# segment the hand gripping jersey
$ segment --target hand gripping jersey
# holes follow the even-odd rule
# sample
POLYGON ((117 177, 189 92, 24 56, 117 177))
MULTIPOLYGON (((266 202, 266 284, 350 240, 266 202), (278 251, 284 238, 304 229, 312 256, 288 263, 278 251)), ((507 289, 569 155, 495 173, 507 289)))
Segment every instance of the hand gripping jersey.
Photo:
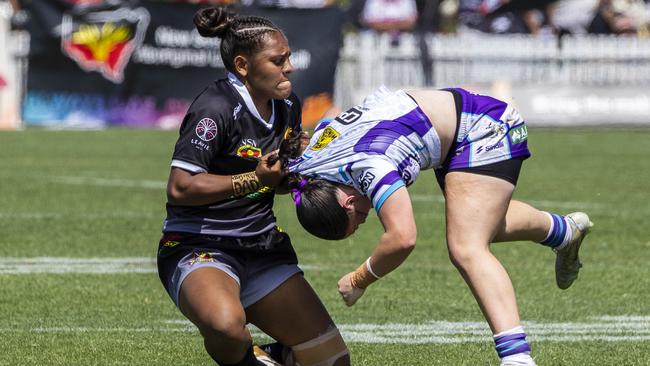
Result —
MULTIPOLYGON (((232 75, 229 80, 218 80, 208 86, 194 101, 183 120, 173 156, 171 165, 197 174, 205 172, 218 175, 230 175, 253 171, 259 158, 263 155, 279 148, 279 144, 291 129, 300 131, 301 109, 299 101, 294 94, 284 100, 272 100, 273 111, 270 123, 261 119, 243 86, 232 75)), ((242 197, 229 199, 202 206, 182 206, 167 204, 167 216, 163 228, 164 232, 181 232, 232 237, 250 237, 266 232, 276 226, 272 210, 274 190, 264 186, 260 191, 251 193, 242 197)))
POLYGON ((402 91, 392 92, 383 87, 365 99, 363 103, 341 114, 328 124, 321 123, 316 129, 307 148, 302 156, 289 164, 289 171, 352 186, 372 200, 375 209, 378 213, 384 201, 396 190, 404 185, 408 186, 416 180, 421 170, 440 166, 441 149, 439 138, 428 118, 411 97, 402 91))

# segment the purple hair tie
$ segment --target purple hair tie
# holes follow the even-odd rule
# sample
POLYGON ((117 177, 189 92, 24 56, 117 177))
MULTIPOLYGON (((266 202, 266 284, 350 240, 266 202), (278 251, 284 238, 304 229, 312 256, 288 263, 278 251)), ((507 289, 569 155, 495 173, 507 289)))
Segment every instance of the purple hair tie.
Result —
POLYGON ((299 206, 301 203, 301 194, 308 182, 308 180, 303 178, 299 183, 297 188, 295 188, 291 189, 291 191, 294 195, 294 201, 296 206, 299 206))

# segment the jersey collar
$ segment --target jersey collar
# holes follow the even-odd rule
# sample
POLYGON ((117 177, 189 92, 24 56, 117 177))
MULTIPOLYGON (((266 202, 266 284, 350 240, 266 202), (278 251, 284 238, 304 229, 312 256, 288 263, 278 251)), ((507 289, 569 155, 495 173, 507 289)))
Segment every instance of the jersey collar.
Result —
POLYGON ((248 91, 244 84, 232 73, 228 71, 228 79, 231 85, 235 88, 242 98, 251 114, 267 128, 272 129, 274 122, 275 112, 274 107, 275 103, 271 102, 272 108, 272 113, 268 122, 263 119, 256 108, 248 91))

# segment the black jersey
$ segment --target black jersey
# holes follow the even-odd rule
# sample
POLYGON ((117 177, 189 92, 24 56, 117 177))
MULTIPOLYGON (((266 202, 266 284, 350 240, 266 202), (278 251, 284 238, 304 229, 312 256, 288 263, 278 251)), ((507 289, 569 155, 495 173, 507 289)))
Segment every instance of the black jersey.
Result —
MULTIPOLYGON (((172 166, 184 169, 192 173, 200 173, 205 172, 218 175, 233 175, 255 170, 259 157, 279 148, 279 144, 291 129, 297 131, 301 129, 301 109, 299 99, 292 93, 289 98, 282 100, 272 100, 274 117, 272 125, 263 123, 249 109, 245 101, 228 79, 222 79, 212 83, 195 99, 183 120, 173 156, 172 166)), ((268 187, 264 187, 258 191, 242 197, 232 198, 201 206, 181 206, 167 203, 167 216, 163 228, 163 232, 183 232, 233 237, 247 237, 266 232, 275 226, 275 218, 272 211, 274 190, 268 187)))

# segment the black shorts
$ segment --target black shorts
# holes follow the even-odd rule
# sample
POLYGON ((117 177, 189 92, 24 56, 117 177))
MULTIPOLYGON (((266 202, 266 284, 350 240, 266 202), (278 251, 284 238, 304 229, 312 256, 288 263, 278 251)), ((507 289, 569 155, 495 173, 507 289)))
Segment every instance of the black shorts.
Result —
POLYGON ((265 233, 251 238, 234 238, 184 233, 165 233, 159 243, 157 259, 160 280, 175 304, 179 306, 178 297, 183 280, 193 271, 199 268, 208 267, 219 269, 235 280, 240 285, 240 300, 245 309, 271 292, 296 273, 303 273, 297 265, 298 260, 288 235, 275 228, 265 233))
POLYGON ((520 157, 515 159, 507 160, 481 166, 461 168, 449 169, 440 168, 435 170, 436 178, 440 187, 444 192, 445 184, 445 178, 448 173, 453 171, 474 173, 475 174, 485 175, 503 179, 516 186, 523 161, 520 157))

